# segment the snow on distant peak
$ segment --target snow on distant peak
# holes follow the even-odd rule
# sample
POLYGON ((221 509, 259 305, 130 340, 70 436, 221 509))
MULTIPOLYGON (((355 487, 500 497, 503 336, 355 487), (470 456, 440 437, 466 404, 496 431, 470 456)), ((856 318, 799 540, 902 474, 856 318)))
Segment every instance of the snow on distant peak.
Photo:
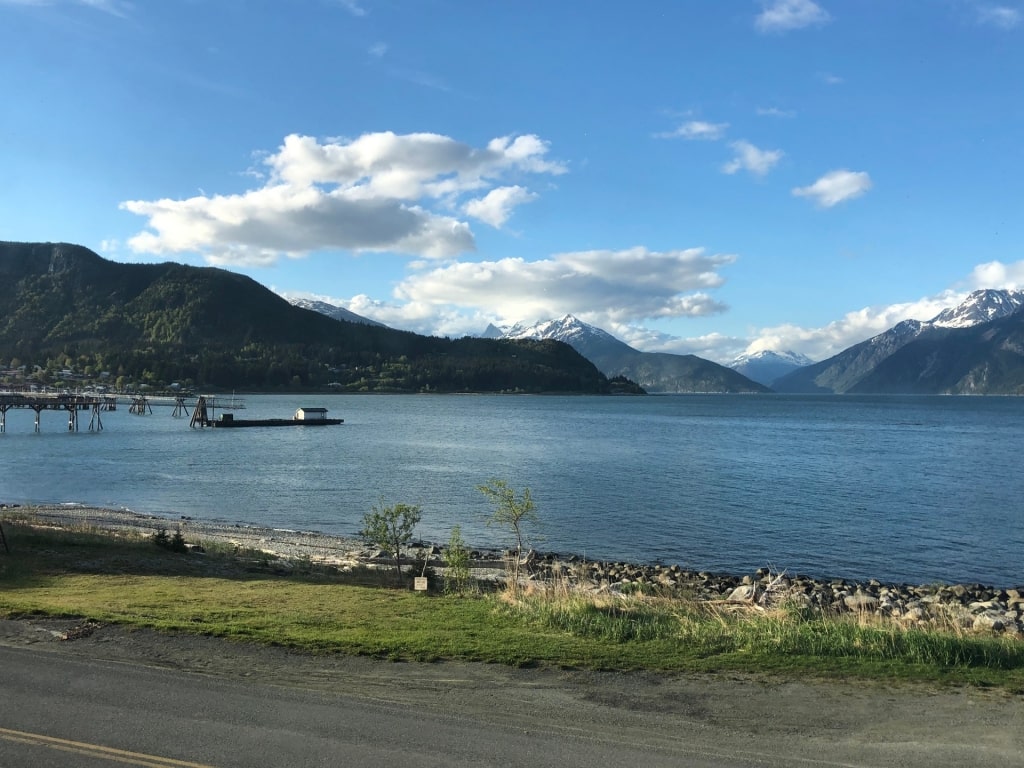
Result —
POLYGON ((990 322, 1016 313, 1024 307, 1024 291, 981 289, 973 292, 959 305, 943 310, 927 324, 937 327, 952 328, 965 328, 990 322))
POLYGON ((382 323, 375 321, 352 312, 344 308, 319 300, 298 297, 294 298, 286 295, 281 296, 295 306, 320 313, 334 319, 363 324, 384 327, 382 323))
POLYGON ((571 314, 567 314, 561 318, 541 321, 531 325, 517 323, 503 332, 502 338, 511 339, 553 339, 569 343, 575 340, 588 337, 606 337, 614 339, 611 335, 601 329, 583 322, 571 314))
POLYGON ((745 364, 767 362, 788 364, 799 367, 813 364, 813 360, 805 355, 791 351, 763 350, 751 353, 743 353, 727 366, 734 369, 745 364))

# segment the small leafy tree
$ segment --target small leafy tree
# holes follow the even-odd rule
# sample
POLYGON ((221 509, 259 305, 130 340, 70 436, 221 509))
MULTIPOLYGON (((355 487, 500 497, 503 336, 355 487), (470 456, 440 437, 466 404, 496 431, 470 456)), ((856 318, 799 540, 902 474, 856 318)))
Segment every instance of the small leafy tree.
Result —
POLYGON ((411 542, 414 529, 421 518, 421 508, 416 505, 399 503, 392 506, 378 505, 363 516, 363 527, 359 534, 364 541, 388 553, 394 558, 397 577, 401 581, 401 557, 403 549, 411 542))
POLYGON ((469 553, 461 534, 461 526, 455 525, 452 529, 445 553, 445 564, 446 564, 444 589, 446 594, 462 594, 468 590, 470 582, 469 553))
POLYGON ((524 526, 528 523, 538 523, 538 517, 529 487, 524 489, 520 495, 504 480, 491 479, 486 484, 476 487, 494 504, 494 510, 487 520, 488 525, 502 527, 511 531, 515 538, 515 560, 513 565, 512 584, 518 586, 519 569, 523 561, 524 526))

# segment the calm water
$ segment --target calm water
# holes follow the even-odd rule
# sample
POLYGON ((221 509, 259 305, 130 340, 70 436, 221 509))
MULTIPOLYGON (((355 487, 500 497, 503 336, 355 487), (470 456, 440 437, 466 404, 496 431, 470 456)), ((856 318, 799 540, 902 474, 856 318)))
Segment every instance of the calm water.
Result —
POLYGON ((153 513, 353 535, 363 513, 378 503, 412 502, 423 506, 422 538, 444 542, 455 523, 476 546, 501 545, 508 539, 480 522, 489 509, 476 486, 495 476, 531 488, 544 524, 531 537, 537 549, 579 553, 589 558, 673 563, 705 569, 745 573, 766 565, 794 573, 914 582, 977 581, 1006 586, 1024 583, 1024 399, 931 397, 672 396, 636 398, 471 396, 249 396, 238 418, 285 417, 300 405, 326 405, 344 426, 304 429, 191 430, 165 406, 144 417, 129 414, 126 407, 103 416, 104 432, 68 434, 61 414, 43 413, 41 434, 34 434, 32 411, 11 411, 0 444, 0 502, 79 502, 153 513))

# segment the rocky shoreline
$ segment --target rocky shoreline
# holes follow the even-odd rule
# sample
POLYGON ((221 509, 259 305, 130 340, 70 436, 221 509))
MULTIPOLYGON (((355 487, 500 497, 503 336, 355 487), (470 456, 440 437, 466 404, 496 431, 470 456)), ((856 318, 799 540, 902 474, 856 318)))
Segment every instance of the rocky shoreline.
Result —
POLYGON ((593 563, 563 562, 555 558, 544 559, 535 570, 541 579, 568 576, 570 581, 596 590, 623 593, 637 592, 679 591, 693 594, 697 599, 766 609, 783 605, 791 605, 833 615, 846 614, 871 615, 894 620, 907 626, 950 626, 968 630, 996 632, 1024 639, 1024 587, 1000 588, 979 584, 932 584, 928 585, 884 584, 876 580, 863 582, 841 579, 814 579, 807 576, 773 572, 763 567, 752 575, 741 576, 693 571, 674 566, 647 566, 624 563, 593 563))
MULTIPOLYGON (((553 553, 531 556, 527 580, 540 587, 556 583, 587 592, 613 595, 646 594, 684 595, 729 606, 768 609, 786 604, 835 615, 848 614, 885 618, 907 626, 939 626, 989 632, 1024 639, 1024 586, 1001 587, 979 584, 885 584, 875 580, 818 579, 761 569, 750 575, 718 574, 672 566, 586 561, 553 553)), ((178 519, 139 514, 131 511, 67 505, 23 506, 0 504, 0 516, 25 518, 54 527, 98 528, 149 536, 161 530, 180 530, 188 543, 218 543, 264 554, 290 562, 302 560, 346 570, 358 566, 385 567, 389 560, 359 540, 326 534, 207 522, 184 516, 178 519)), ((505 579, 504 554, 496 550, 473 550, 471 567, 474 578, 494 584, 505 579)), ((411 556, 421 555, 435 571, 443 571, 443 552, 438 546, 417 541, 410 549, 411 556)))

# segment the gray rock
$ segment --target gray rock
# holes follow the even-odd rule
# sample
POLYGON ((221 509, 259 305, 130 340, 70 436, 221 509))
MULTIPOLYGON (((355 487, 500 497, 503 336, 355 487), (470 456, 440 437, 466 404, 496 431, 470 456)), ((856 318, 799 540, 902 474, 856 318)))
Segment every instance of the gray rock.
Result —
POLYGON ((849 610, 861 612, 872 611, 878 606, 879 602, 878 598, 859 590, 857 592, 844 598, 844 603, 849 610))
POLYGON ((758 591, 756 586, 752 584, 744 584, 733 589, 726 599, 729 602, 739 603, 740 602, 751 602, 757 597, 758 591))
POLYGON ((985 612, 974 617, 972 625, 973 629, 978 630, 1001 631, 1006 626, 1004 616, 993 612, 985 612))

